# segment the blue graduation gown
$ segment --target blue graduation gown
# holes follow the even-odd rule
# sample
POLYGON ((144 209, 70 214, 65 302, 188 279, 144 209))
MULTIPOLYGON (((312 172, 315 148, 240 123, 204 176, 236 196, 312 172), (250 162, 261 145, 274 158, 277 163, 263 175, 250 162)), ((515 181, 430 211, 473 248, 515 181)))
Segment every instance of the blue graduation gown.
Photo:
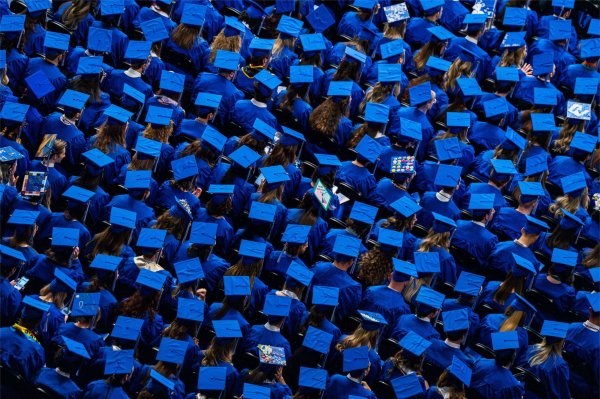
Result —
POLYGON ((520 82, 516 86, 513 92, 513 98, 532 104, 534 103, 534 92, 535 88, 545 88, 552 89, 556 94, 557 102, 557 106, 554 107, 554 112, 562 115, 565 111, 565 99, 563 93, 556 88, 552 83, 543 81, 533 76, 527 76, 522 78, 520 82))
MULTIPOLYGON (((30 76, 39 71, 43 72, 55 88, 55 90, 45 96, 40 100, 37 99, 29 89, 26 96, 28 104, 38 104, 37 108, 46 110, 47 111, 53 110, 65 87, 67 82, 66 78, 58 67, 40 58, 34 58, 30 59, 24 76, 30 76)), ((57 131, 58 134, 61 131, 57 131)))
POLYGON ((269 63, 269 69, 277 76, 281 79, 289 77, 289 69, 292 64, 298 57, 295 52, 291 49, 287 47, 283 47, 279 54, 273 54, 271 59, 269 63))
POLYGON ((173 185, 170 180, 167 180, 162 183, 158 191, 154 205, 162 208, 167 209, 176 204, 175 198, 186 200, 193 211, 192 214, 198 211, 201 207, 199 199, 192 193, 188 191, 183 191, 173 185))
POLYGON ((377 184, 376 188, 376 192, 379 196, 385 200, 386 206, 389 209, 391 209, 389 205, 399 199, 407 196, 410 197, 410 193, 397 187, 393 184, 392 180, 388 178, 382 178, 377 184))
MULTIPOLYGON (((214 291, 218 286, 226 270, 229 268, 230 264, 223 259, 212 253, 205 261, 201 261, 201 265, 205 276, 204 278, 209 292, 214 291)), ((179 249, 175 262, 177 262, 189 259, 189 255, 187 253, 188 248, 190 247, 191 243, 185 242, 179 249)))
POLYGON ((373 392, 366 389, 359 383, 353 381, 342 375, 336 374, 329 379, 325 392, 324 399, 336 399, 348 397, 352 395, 368 399, 378 399, 373 392))
MULTIPOLYGON (((499 332, 501 325, 508 318, 503 314, 489 314, 481 320, 480 327, 478 331, 478 337, 477 341, 491 348, 492 348, 492 340, 491 335, 496 332, 499 332)), ((526 331, 521 327, 517 327, 516 330, 518 335, 519 347, 517 350, 517 354, 516 359, 521 359, 525 354, 528 347, 528 336, 526 331)))
POLYGON ((268 330, 264 325, 255 325, 251 327, 249 334, 242 339, 238 347, 238 352, 250 352, 258 356, 258 350, 257 345, 262 344, 274 346, 283 348, 287 359, 292 355, 290 343, 283 336, 280 332, 268 330))
POLYGON ((236 88, 232 82, 221 75, 204 72, 199 74, 194 83, 192 94, 192 99, 195 100, 198 93, 205 92, 222 95, 222 97, 217 114, 217 119, 221 125, 231 120, 235 103, 244 98, 243 92, 236 88))
MULTIPOLYGON (((542 38, 549 39, 550 25, 551 21, 560 19, 556 16, 552 15, 543 15, 539 20, 536 31, 536 35, 542 38)), ((575 26, 571 26, 571 34, 569 40, 569 52, 574 55, 579 55, 578 38, 575 26)))
POLYGON ((9 80, 8 84, 12 90, 15 90, 24 77, 25 72, 29 61, 29 58, 25 55, 21 53, 16 49, 12 49, 6 56, 6 62, 7 64, 6 69, 9 80))
POLYGON ((456 357, 471 367, 473 366, 473 360, 471 357, 464 353, 462 349, 452 347, 442 340, 438 339, 431 340, 431 345, 427 350, 425 356, 425 360, 437 366, 441 369, 446 369, 452 362, 454 357, 456 357))
POLYGON ((234 320, 238 321, 242 335, 245 336, 249 333, 251 326, 242 313, 241 313, 235 309, 231 308, 222 316, 218 319, 215 319, 216 314, 223 306, 223 304, 219 302, 215 302, 210 305, 209 311, 210 321, 219 320, 234 320))
POLYGON ((234 230, 232 226, 228 223, 226 219, 222 218, 215 218, 207 213, 205 209, 200 209, 197 214, 196 221, 211 223, 217 223, 216 244, 213 250, 220 256, 227 257, 229 254, 228 253, 234 234, 234 230))
POLYGON ((561 315, 563 315, 571 309, 576 297, 576 290, 572 287, 564 283, 556 284, 550 283, 547 279, 547 273, 540 273, 535 278, 533 285, 534 288, 546 296, 552 299, 554 304, 554 311, 550 315, 542 309, 538 309, 538 313, 543 319, 556 320, 562 319, 561 315))
POLYGON ((386 201, 376 192, 377 183, 372 173, 365 167, 357 166, 351 161, 344 161, 339 169, 336 176, 336 180, 344 182, 348 184, 361 194, 361 196, 367 199, 377 205, 384 206, 386 205, 386 201))
POLYGON ((340 288, 339 299, 339 304, 335 311, 336 320, 341 320, 348 316, 352 315, 357 309, 362 297, 361 286, 358 282, 352 279, 348 272, 337 268, 332 263, 324 262, 318 262, 311 270, 314 274, 312 282, 312 286, 319 285, 325 285, 340 288))
MULTIPOLYGON (((46 33, 46 29, 39 24, 35 24, 35 25, 28 36, 27 40, 23 46, 23 52, 29 57, 34 57, 38 54, 44 53, 44 42, 46 33)), ((28 74, 25 76, 29 76, 28 74)))
POLYGON ((561 178, 577 173, 582 172, 586 181, 588 188, 591 187, 591 182, 592 180, 586 170, 585 166, 581 163, 568 156, 561 155, 555 156, 549 166, 548 181, 561 188, 561 178))
MULTIPOLYGON (((540 396, 526 388, 526 394, 527 398, 540 399, 549 398, 568 398, 572 397, 569 390, 569 366, 565 360, 561 357, 553 354, 543 363, 533 366, 528 365, 526 368, 538 377, 545 388, 546 396, 540 396)), ((528 359, 536 353, 536 347, 530 346, 527 352, 526 358, 528 359)))
POLYGON ((277 250, 278 251, 273 251, 265 261, 264 270, 274 272, 278 274, 284 278, 291 263, 295 262, 303 266, 305 266, 304 262, 300 258, 291 256, 285 252, 277 250))
POLYGON ((488 267, 498 271, 503 271, 507 273, 510 271, 514 263, 514 259, 512 255, 514 253, 532 262, 536 268, 536 270, 540 270, 540 264, 530 248, 524 247, 513 241, 505 241, 498 243, 493 251, 489 255, 486 267, 488 267))
POLYGON ((505 135, 505 131, 495 125, 493 125, 484 121, 477 121, 468 132, 468 137, 469 141, 486 150, 491 150, 504 141, 505 135))
POLYGON ((422 139, 417 152, 415 155, 419 163, 424 161, 428 144, 435 134, 434 130, 426 114, 422 112, 415 107, 409 107, 405 108, 402 108, 394 115, 389 124, 389 134, 400 134, 400 118, 404 118, 421 124, 422 139))
POLYGON ((133 21, 132 24, 136 29, 140 29, 140 24, 146 21, 155 19, 160 18, 163 23, 166 30, 169 33, 178 25, 174 22, 167 16, 162 15, 150 8, 146 7, 142 7, 133 21))
POLYGON ((172 70, 185 75, 185 90, 191 90, 196 76, 205 69, 210 53, 209 45, 202 37, 198 37, 194 43, 191 49, 184 49, 175 43, 172 38, 169 38, 164 45, 165 49, 166 49, 180 57, 191 60, 192 68, 191 70, 184 70, 172 62, 174 60, 165 59, 164 62, 168 70, 172 70))
MULTIPOLYGON (((193 2, 207 7, 204 16, 204 22, 202 30, 208 42, 212 42, 214 37, 218 34, 223 27, 224 23, 224 18, 213 5, 213 2, 206 0, 194 0, 193 2)), ((192 1, 176 2, 170 17, 175 21, 179 22, 184 11, 184 7, 186 3, 192 3, 192 1)), ((253 36, 250 30, 247 29, 244 38, 244 42, 246 42, 246 36, 250 36, 249 42, 253 36)), ((244 6, 240 8, 232 7, 241 11, 244 10, 244 6)))
POLYGON ((78 129, 76 125, 64 123, 61 119, 62 114, 55 112, 47 117, 42 129, 44 133, 57 133, 57 138, 67 142, 66 157, 60 164, 70 173, 75 174, 82 159, 81 156, 85 149, 85 135, 78 129))
POLYGON ((483 265, 487 259, 487 255, 492 251, 498 242, 498 238, 487 229, 471 221, 459 220, 457 222, 457 227, 452 237, 451 244, 465 250, 476 258, 479 265, 483 265))
MULTIPOLYGON (((447 49, 444 51, 444 59, 448 60, 451 62, 461 54, 463 48, 475 54, 475 62, 471 70, 476 71, 474 77, 479 81, 483 81, 486 77, 490 75, 491 67, 491 59, 489 55, 476 44, 468 40, 464 37, 456 37, 451 39, 447 49)), ((445 9, 443 13, 445 13, 445 9)))
POLYGON ((16 321, 21 305, 21 301, 22 297, 19 291, 12 286, 9 280, 1 276, 0 281, 0 316, 1 326, 9 326, 16 321))
POLYGON ((410 308, 405 302, 401 292, 396 291, 384 285, 369 287, 364 291, 360 307, 362 309, 379 313, 384 317, 388 324, 383 330, 381 334, 383 339, 387 338, 391 334, 392 330, 402 315, 410 313, 410 308))
POLYGON ((472 183, 468 188, 460 203, 460 209, 468 209, 468 205, 472 194, 494 194, 494 208, 497 210, 502 207, 508 206, 507 202, 503 196, 501 191, 495 187, 487 183, 472 183))
POLYGON ((512 207, 502 207, 494 216, 489 230, 501 232, 511 239, 518 239, 521 234, 521 229, 526 226, 526 216, 512 207))
POLYGON ((460 210, 453 201, 449 200, 444 202, 439 200, 436 192, 429 191, 423 194, 420 204, 423 209, 419 213, 417 216, 419 223, 428 229, 433 225, 433 217, 432 212, 436 212, 453 220, 456 221, 460 218, 460 210))
POLYGON ((440 335, 432 325, 430 321, 422 320, 413 314, 405 314, 400 317, 392 332, 391 337, 392 338, 398 341, 402 339, 409 331, 415 332, 423 338, 427 340, 431 340, 435 338, 439 339, 440 335))
POLYGON ((128 399, 130 398, 126 392, 120 387, 113 387, 109 385, 103 380, 97 380, 99 381, 94 381, 87 385, 85 393, 83 397, 85 399, 103 399, 107 398, 114 399, 128 399))
POLYGON ((96 358, 99 354, 101 347, 106 346, 102 336, 98 335, 90 329, 77 327, 74 323, 71 322, 60 325, 57 332, 56 336, 64 336, 82 344, 86 349, 92 359, 96 358))
POLYGON ((37 376, 34 383, 36 386, 40 386, 56 395, 57 398, 72 399, 76 399, 80 398, 83 392, 70 378, 57 373, 55 369, 45 367, 40 370, 37 376))
MULTIPOLYGON (((565 70, 561 72, 560 77, 560 81, 559 85, 574 88, 575 86, 575 82, 578 77, 587 78, 600 78, 600 74, 598 71, 583 64, 573 64, 568 66, 565 70)), ((600 84, 597 90, 596 96, 600 96, 600 84)))
POLYGON ((250 131, 253 129, 253 125, 256 119, 261 119, 266 123, 276 129, 278 128, 277 120, 267 108, 266 104, 249 100, 239 100, 234 107, 231 121, 239 125, 246 131, 250 131))
POLYGON ((489 359, 481 358, 476 364, 473 373, 470 388, 474 390, 483 397, 490 399, 517 399, 522 398, 524 391, 523 387, 519 381, 514 377, 510 371, 496 364, 495 359, 489 359))
POLYGON ((431 33, 426 29, 436 26, 435 24, 426 19, 417 17, 412 17, 414 18, 410 18, 407 26, 404 40, 408 43, 414 48, 420 48, 431 39, 431 33))
MULTIPOLYGON (((315 224, 311 226, 308 236, 308 247, 304 255, 305 259, 307 259, 307 263, 310 263, 317 255, 324 238, 327 234, 328 228, 327 222, 320 217, 317 217, 315 224)), ((298 209, 289 209, 288 212, 287 223, 297 223, 302 210, 298 209)))
POLYGON ((55 263, 49 259, 44 254, 40 254, 36 259, 32 266, 25 274, 30 277, 34 277, 40 280, 42 283, 47 284, 53 280, 54 276, 54 272, 56 268, 62 271, 77 282, 79 284, 85 280, 80 261, 76 259, 72 261, 70 267, 65 267, 55 263))
POLYGON ((564 351, 570 354, 576 359, 581 360, 580 365, 585 365, 583 368, 576 365, 571 365, 569 386, 573 397, 588 397, 590 398, 598 396, 599 391, 598 384, 598 376, 600 372, 600 343, 598 331, 586 328, 585 323, 578 322, 570 324, 565 341, 564 351))
POLYGON ((114 198, 105 206, 105 219, 107 221, 112 207, 120 208, 137 213, 136 229, 140 229, 143 227, 147 227, 152 220, 155 219, 154 210, 144 203, 143 201, 137 200, 127 194, 123 194, 112 197, 114 198))
POLYGON ((0 328, 0 361, 3 367, 7 367, 23 376, 27 382, 32 382, 36 374, 45 364, 45 355, 44 350, 40 344, 21 332, 11 327, 0 328))
POLYGON ((127 75, 125 70, 114 69, 103 81, 101 86, 103 90, 115 98, 122 98, 124 85, 125 83, 145 95, 145 100, 147 100, 153 96, 153 91, 151 85, 143 81, 141 77, 131 77, 127 75))

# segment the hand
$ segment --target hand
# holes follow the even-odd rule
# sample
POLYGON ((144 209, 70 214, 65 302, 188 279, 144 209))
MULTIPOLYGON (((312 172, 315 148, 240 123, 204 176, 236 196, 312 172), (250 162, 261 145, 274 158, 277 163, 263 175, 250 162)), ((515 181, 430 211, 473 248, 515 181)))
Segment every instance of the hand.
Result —
POLYGON ((78 259, 78 257, 80 253, 80 249, 79 247, 75 247, 73 251, 73 259, 78 259))
POLYGON ((207 293, 207 290, 205 288, 201 288, 197 290, 196 289, 196 294, 201 300, 205 301, 207 293))
POLYGON ((532 67, 530 64, 524 63, 522 67, 520 68, 527 76, 531 76, 532 74, 532 67))
POLYGON ((284 385, 286 385, 286 383, 284 379, 282 374, 283 370, 283 367, 278 367, 277 371, 275 374, 275 378, 276 380, 284 385))
POLYGON ((17 282, 16 280, 12 280, 11 282, 10 280, 10 285, 13 286, 15 286, 17 282))
POLYGON ((369 391, 371 391, 371 389, 367 383, 366 381, 361 381, 361 385, 364 386, 362 387, 369 391))

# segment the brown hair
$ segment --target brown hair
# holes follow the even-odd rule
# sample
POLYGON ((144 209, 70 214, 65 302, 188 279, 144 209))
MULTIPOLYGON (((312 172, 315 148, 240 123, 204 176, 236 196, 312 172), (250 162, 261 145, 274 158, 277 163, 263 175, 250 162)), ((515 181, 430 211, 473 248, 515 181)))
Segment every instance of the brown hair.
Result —
POLYGON ((504 67, 515 66, 519 68, 522 66, 526 55, 526 48, 527 47, 523 46, 518 49, 514 51, 509 50, 511 49, 506 49, 503 53, 499 62, 498 66, 504 67))
POLYGON ((561 196, 556 199, 555 203, 551 204, 548 209, 553 215, 556 219, 563 217, 563 213, 560 208, 565 208, 568 212, 575 214, 577 210, 581 207, 587 210, 589 203, 588 190, 586 186, 580 196, 576 196, 566 195, 561 196))
POLYGON ((518 277, 513 275, 512 271, 507 274, 507 275, 504 281, 500 284, 498 288, 495 292, 493 298, 494 301, 501 305, 504 305, 509 296, 514 292, 520 295, 523 294, 524 286, 524 277, 518 277))
POLYGON ((366 286, 370 286, 382 284, 392 271, 393 267, 392 260, 392 256, 388 253, 382 251, 377 248, 373 248, 362 256, 359 261, 359 270, 358 277, 366 286))
POLYGON ((51 291, 51 284, 48 284, 41 288, 39 295, 41 297, 49 296, 51 298, 52 302, 56 307, 60 309, 64 307, 65 303, 68 293, 64 292, 55 292, 51 291))
POLYGON ((173 126, 173 121, 170 121, 169 125, 165 126, 161 126, 156 128, 149 123, 143 132, 143 137, 163 143, 168 143, 169 138, 172 134, 174 125, 173 126))
POLYGON ((362 346, 367 346, 370 348, 375 348, 379 331, 378 330, 368 331, 364 329, 360 324, 354 331, 354 332, 346 337, 337 344, 335 348, 339 351, 342 351, 348 348, 354 348, 362 346))
POLYGON ((522 311, 513 309, 511 306, 508 306, 504 313, 508 318, 500 325, 499 332, 515 331, 525 320, 526 316, 526 313, 522 311))
POLYGON ((600 263, 600 244, 596 244, 593 249, 589 252, 583 260, 582 265, 586 268, 591 269, 589 268, 599 267, 600 263))
POLYGON ((213 338, 210 344, 204 353, 204 356, 201 362, 201 366, 218 366, 220 362, 225 362, 232 363, 232 359, 236 343, 235 339, 229 343, 225 345, 220 345, 216 343, 216 338, 213 338))
POLYGON ((563 125, 559 133, 559 137, 555 140, 553 148, 555 152, 563 154, 569 151, 571 142, 574 136, 577 131, 582 131, 586 121, 579 121, 575 123, 571 123, 568 118, 563 125))
POLYGON ((282 39, 279 35, 275 40, 275 42, 272 49, 272 56, 274 57, 278 55, 282 52, 284 47, 286 47, 292 50, 294 49, 295 42, 295 38, 290 38, 282 39))
POLYGON ((286 168, 290 163, 294 163, 296 159, 296 154, 297 146, 285 146, 278 144, 273 147, 273 148, 263 163, 263 167, 266 167, 276 165, 281 165, 286 168))
POLYGON ((434 56, 438 57, 440 55, 443 48, 446 44, 445 42, 438 42, 428 41, 421 49, 418 53, 413 56, 413 61, 417 70, 420 71, 424 69, 427 62, 430 56, 434 56))
POLYGON ((159 294, 157 291, 154 295, 142 295, 139 291, 135 291, 134 294, 127 298, 118 306, 117 313, 120 315, 137 318, 142 318, 146 316, 153 322, 155 314, 155 307, 157 303, 159 294))
POLYGON ((111 125, 104 122, 100 127, 98 133, 94 142, 94 147, 105 153, 111 152, 111 147, 118 145, 125 147, 125 135, 126 125, 111 125))
POLYGON ((186 231, 186 221, 178 217, 171 215, 169 210, 165 210, 162 215, 159 216, 155 224, 152 228, 157 229, 167 230, 171 234, 179 241, 183 240, 186 237, 183 237, 186 231))
POLYGON ((217 50, 224 50, 239 53, 242 43, 242 39, 240 35, 236 35, 228 37, 224 35, 224 28, 213 39, 211 46, 211 53, 209 57, 209 63, 213 63, 216 57, 217 50))
POLYGON ((455 88, 457 79, 463 76, 470 76, 472 66, 471 62, 463 62, 460 58, 456 58, 450 67, 447 73, 447 82, 446 87, 451 89, 453 91, 455 88))
POLYGON ((181 48, 187 50, 191 50, 196 42, 197 38, 200 34, 200 28, 198 27, 185 24, 180 24, 172 31, 171 38, 175 44, 176 44, 181 48))
POLYGON ((335 137, 336 132, 340 121, 344 113, 349 102, 348 98, 338 102, 334 101, 330 96, 324 102, 314 109, 309 118, 309 126, 316 132, 331 138, 335 137))
POLYGON ((418 252, 430 252, 432 248, 437 247, 443 248, 447 250, 450 244, 450 232, 436 233, 433 229, 429 229, 428 233, 419 246, 418 252))
MULTIPOLYGON (((452 382, 457 379, 451 378, 448 368, 442 372, 435 386, 440 387, 447 388, 448 399, 467 399, 465 392, 462 386, 458 386, 452 382)), ((443 397, 446 398, 446 396, 443 397)))
POLYGON ((122 249, 127 243, 130 233, 129 229, 120 233, 116 233, 108 227, 96 234, 92 239, 89 245, 93 245, 93 249, 89 257, 90 262, 94 258, 99 254, 103 254, 115 256, 120 256, 122 249))
POLYGON ((78 28, 78 24, 84 20, 90 12, 96 5, 96 0, 73 0, 70 6, 68 6, 64 13, 62 17, 62 21, 70 30, 74 30, 78 28))

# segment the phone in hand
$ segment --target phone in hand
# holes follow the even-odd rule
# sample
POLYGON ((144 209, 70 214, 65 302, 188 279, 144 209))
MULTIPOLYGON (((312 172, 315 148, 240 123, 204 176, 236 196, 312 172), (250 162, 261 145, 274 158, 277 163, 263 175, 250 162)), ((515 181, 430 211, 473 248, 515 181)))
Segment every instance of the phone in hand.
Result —
POLYGON ((14 287, 18 290, 21 291, 25 286, 29 280, 30 279, 24 276, 17 281, 14 287))

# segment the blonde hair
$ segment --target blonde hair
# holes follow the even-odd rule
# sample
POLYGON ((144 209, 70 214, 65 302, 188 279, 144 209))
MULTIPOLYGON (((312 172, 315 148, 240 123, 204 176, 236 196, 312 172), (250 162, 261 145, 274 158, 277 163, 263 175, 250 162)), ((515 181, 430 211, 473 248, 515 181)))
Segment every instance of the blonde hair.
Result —
POLYGON ((56 307, 60 309, 64 307, 65 301, 68 295, 66 292, 55 292, 51 291, 51 284, 47 284, 47 285, 41 288, 39 295, 40 297, 44 297, 48 296, 56 307))
POLYGON ((216 57, 217 50, 224 50, 239 53, 242 44, 242 40, 241 36, 237 35, 232 36, 228 37, 224 35, 224 29, 215 36, 211 45, 211 53, 209 57, 209 63, 213 63, 216 57))
POLYGON ((62 17, 62 22, 71 30, 77 29, 79 23, 83 21, 87 16, 92 9, 95 8, 96 0, 73 0, 70 6, 68 6, 64 13, 62 17))
POLYGON ((470 76, 472 66, 471 62, 463 62, 460 58, 456 58, 450 67, 447 73, 447 80, 446 87, 454 91, 456 84, 456 80, 461 77, 466 76, 470 76))
POLYGON ((557 153, 565 153, 570 149, 570 145, 576 132, 583 130, 585 120, 578 123, 571 123, 567 121, 563 125, 559 133, 559 137, 555 140, 553 148, 557 153))
POLYGON ((527 47, 523 46, 518 49, 514 51, 511 51, 507 48, 503 53, 499 62, 498 66, 504 67, 511 66, 521 67, 525 58, 526 54, 526 48, 527 47))
POLYGON ((409 283, 406 287, 403 292, 403 297, 407 303, 412 303, 412 299, 418 292, 422 285, 429 286, 432 280, 432 276, 426 276, 417 278, 412 277, 409 283))
POLYGON ((378 330, 368 331, 364 329, 360 324, 351 335, 349 335, 337 344, 335 348, 339 351, 342 351, 348 348, 354 348, 362 346, 368 346, 370 349, 375 347, 379 331, 378 330))
POLYGON ((201 28, 184 24, 179 24, 173 31, 171 35, 171 39, 181 48, 187 50, 191 50, 196 42, 197 38, 200 34, 200 29, 201 28))
POLYGON ((420 51, 413 56, 413 61, 417 70, 423 70, 430 56, 439 56, 441 53, 441 51, 446 44, 445 42, 437 42, 429 41, 422 47, 420 51))
POLYGON ((540 365, 544 363, 550 359, 550 357, 555 356, 562 357, 562 352, 563 340, 551 344, 547 342, 545 337, 542 343, 534 345, 532 356, 528 360, 530 366, 540 365))
POLYGON ((513 309, 510 305, 506 310, 505 313, 508 317, 501 325, 499 329, 499 332, 515 331, 521 324, 525 319, 526 313, 522 311, 513 309))
POLYGON ((278 55, 283 51, 284 47, 286 47, 293 50, 295 42, 295 38, 289 38, 283 39, 279 36, 278 36, 275 41, 274 46, 273 44, 272 55, 274 56, 278 55))
POLYGON ((599 267, 600 263, 600 244, 596 244, 595 246, 582 261, 582 265, 586 268, 591 269, 589 268, 599 267))
POLYGON ((450 232, 437 233, 431 228, 428 232, 427 236, 422 240, 420 246, 419 244, 418 252, 430 252, 432 248, 437 247, 448 249, 450 244, 450 232))
POLYGON ((169 125, 165 126, 161 126, 157 128, 153 127, 149 122, 143 132, 143 137, 163 143, 167 143, 173 131, 173 121, 170 121, 169 125))
POLYGON ((385 23, 384 25, 383 36, 386 38, 394 40, 395 39, 403 39, 405 35, 407 23, 401 23, 397 25, 393 26, 392 27, 389 23, 385 23))
POLYGON ((586 186, 580 196, 576 196, 564 195, 557 198, 555 203, 551 204, 548 209, 553 215, 556 219, 564 216, 561 208, 565 209, 569 212, 574 214, 581 207, 587 210, 589 203, 588 190, 586 186))

